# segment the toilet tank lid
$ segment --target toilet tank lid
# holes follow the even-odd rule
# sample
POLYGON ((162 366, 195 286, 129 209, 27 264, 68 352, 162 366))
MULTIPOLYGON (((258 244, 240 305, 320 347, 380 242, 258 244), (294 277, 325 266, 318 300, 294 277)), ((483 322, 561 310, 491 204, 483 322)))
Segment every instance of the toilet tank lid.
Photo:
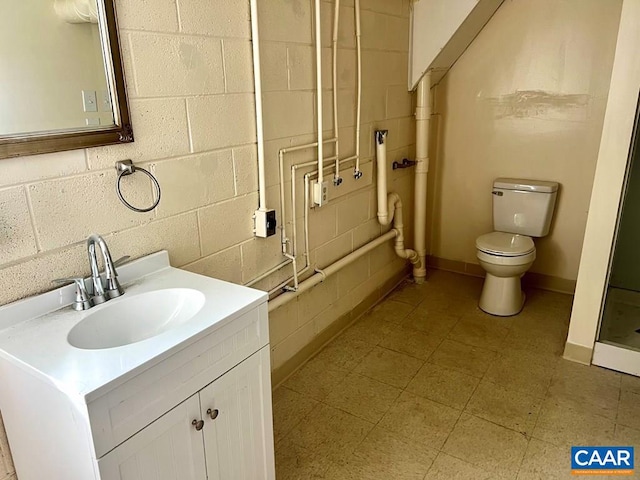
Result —
POLYGON ((510 190, 527 191, 533 192, 550 193, 558 191, 558 183, 549 181, 506 178, 496 178, 493 184, 494 188, 510 190))

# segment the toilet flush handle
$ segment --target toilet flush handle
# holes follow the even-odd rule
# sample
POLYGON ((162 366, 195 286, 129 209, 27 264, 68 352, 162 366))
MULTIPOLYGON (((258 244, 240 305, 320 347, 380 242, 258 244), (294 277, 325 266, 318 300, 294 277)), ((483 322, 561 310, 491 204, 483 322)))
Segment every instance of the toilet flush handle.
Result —
POLYGON ((498 196, 503 196, 503 192, 501 191, 494 191, 496 190, 492 191, 492 194, 498 196))

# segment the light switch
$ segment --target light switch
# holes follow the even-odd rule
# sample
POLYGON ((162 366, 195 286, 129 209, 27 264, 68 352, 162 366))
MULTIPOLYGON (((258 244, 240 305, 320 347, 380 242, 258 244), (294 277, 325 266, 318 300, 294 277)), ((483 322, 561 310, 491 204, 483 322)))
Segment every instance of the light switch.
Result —
POLYGON ((98 112, 96 93, 95 91, 87 91, 83 90, 82 93, 84 112, 98 112))

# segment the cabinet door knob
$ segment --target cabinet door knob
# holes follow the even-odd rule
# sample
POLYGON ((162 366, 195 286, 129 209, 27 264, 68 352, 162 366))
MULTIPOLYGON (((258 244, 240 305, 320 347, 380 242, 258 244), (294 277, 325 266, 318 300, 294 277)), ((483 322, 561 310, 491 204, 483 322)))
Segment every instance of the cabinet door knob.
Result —
POLYGON ((203 429, 204 425, 204 421, 202 420, 195 420, 195 418, 192 422, 192 425, 195 427, 196 431, 199 431, 203 429))
POLYGON ((206 413, 209 415, 212 420, 214 420, 218 417, 219 413, 219 410, 217 409, 213 409, 209 408, 206 413))

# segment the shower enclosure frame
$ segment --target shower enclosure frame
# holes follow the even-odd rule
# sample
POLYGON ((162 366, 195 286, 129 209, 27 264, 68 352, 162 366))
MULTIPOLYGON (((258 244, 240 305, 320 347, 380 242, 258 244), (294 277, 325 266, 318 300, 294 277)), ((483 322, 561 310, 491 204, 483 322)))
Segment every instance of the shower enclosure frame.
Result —
MULTIPOLYGON (((601 340, 602 327, 606 302, 608 296, 614 261, 614 257, 619 236, 623 210, 628 191, 633 159, 636 154, 640 157, 640 110, 640 92, 639 92, 631 141, 628 153, 627 162, 621 194, 619 201, 615 231, 609 255, 607 274, 601 301, 597 333, 593 351, 592 364, 640 377, 640 350, 635 350, 613 342, 609 342, 601 340)), ((640 161, 639 157, 636 161, 640 161)))

